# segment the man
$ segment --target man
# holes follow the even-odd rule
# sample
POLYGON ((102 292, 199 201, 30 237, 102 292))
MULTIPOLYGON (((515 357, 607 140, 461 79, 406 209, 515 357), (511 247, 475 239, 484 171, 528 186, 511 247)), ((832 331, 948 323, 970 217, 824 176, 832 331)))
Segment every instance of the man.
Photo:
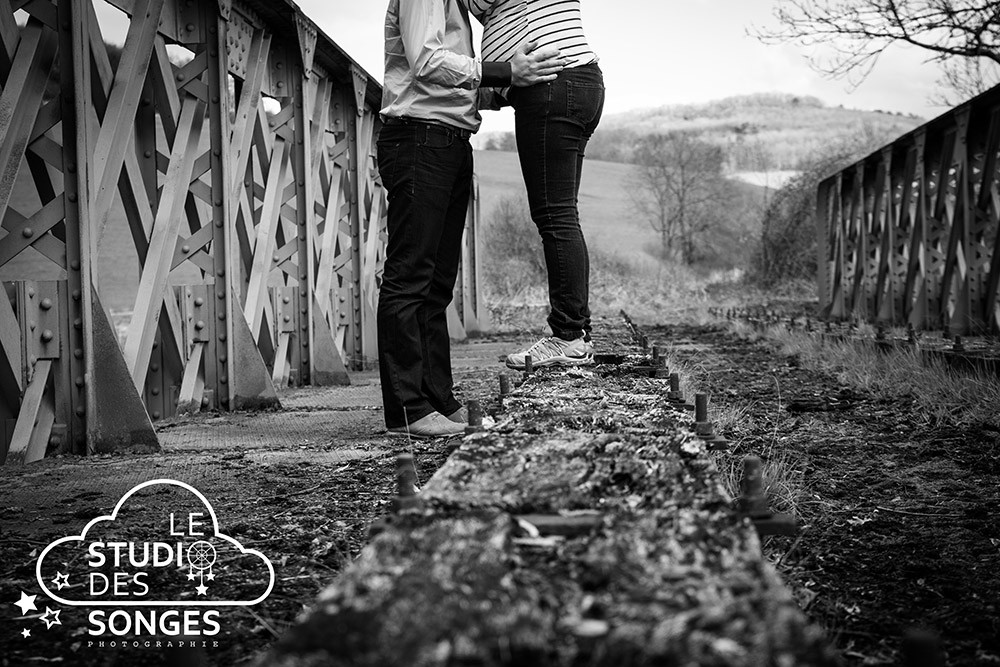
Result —
POLYGON ((565 63, 556 49, 534 51, 534 43, 523 44, 509 63, 480 62, 475 56, 468 12, 457 0, 390 0, 385 22, 385 72, 382 115, 383 125, 377 144, 379 172, 388 197, 388 245, 377 314, 379 359, 385 421, 388 431, 422 437, 446 436, 464 432, 466 415, 453 394, 446 309, 452 298, 472 184, 473 164, 469 138, 481 125, 476 101, 479 86, 526 86, 554 80, 565 63))

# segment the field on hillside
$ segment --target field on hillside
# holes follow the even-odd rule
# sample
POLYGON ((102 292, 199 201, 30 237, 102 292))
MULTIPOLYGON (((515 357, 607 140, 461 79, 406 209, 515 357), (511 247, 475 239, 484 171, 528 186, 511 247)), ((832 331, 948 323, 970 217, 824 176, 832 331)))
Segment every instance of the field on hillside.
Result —
MULTIPOLYGON (((584 166, 583 180, 579 199, 582 226, 589 245, 594 248, 599 247, 609 253, 641 261, 652 261, 645 251, 644 246, 657 241, 656 234, 650 225, 636 216, 632 210, 627 188, 631 167, 627 165, 587 160, 584 166)), ((484 224, 488 224, 497 202, 504 197, 515 197, 527 203, 527 197, 516 153, 491 151, 475 151, 475 167, 479 185, 481 209, 484 224)))

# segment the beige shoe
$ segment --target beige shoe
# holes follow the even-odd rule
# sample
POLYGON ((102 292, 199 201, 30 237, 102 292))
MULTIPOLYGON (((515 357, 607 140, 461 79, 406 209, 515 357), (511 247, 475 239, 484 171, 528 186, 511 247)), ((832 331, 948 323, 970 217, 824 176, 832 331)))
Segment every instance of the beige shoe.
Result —
POLYGON ((468 421, 467 410, 465 407, 462 407, 457 410, 451 414, 446 417, 453 422, 462 424, 464 428, 468 421))
POLYGON ((401 434, 416 438, 448 437, 455 435, 464 434, 465 424, 453 422, 447 417, 437 412, 433 412, 406 426, 389 428, 388 431, 393 434, 401 434))

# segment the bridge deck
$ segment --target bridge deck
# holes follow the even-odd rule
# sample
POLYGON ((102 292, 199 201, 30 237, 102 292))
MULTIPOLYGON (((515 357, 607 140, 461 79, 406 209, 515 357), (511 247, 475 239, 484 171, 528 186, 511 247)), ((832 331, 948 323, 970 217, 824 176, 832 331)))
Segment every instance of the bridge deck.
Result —
MULTIPOLYGON (((771 566, 763 560, 752 523, 736 514, 706 444, 692 434, 690 415, 665 403, 665 380, 638 376, 631 367, 642 358, 634 347, 622 364, 536 372, 507 397, 497 426, 467 438, 415 497, 399 500, 403 508, 379 526, 381 530, 358 560, 320 595, 314 610, 259 664, 293 667, 339 663, 392 665, 747 664, 832 664, 819 632, 809 626, 771 566)), ((629 336, 622 326, 602 329, 597 348, 607 350, 629 336)))

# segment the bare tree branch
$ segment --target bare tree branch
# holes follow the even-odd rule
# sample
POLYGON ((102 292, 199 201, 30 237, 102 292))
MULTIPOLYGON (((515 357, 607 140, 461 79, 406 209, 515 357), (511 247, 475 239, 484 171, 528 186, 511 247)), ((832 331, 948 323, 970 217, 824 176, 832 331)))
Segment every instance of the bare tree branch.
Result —
MULTIPOLYGON (((808 48, 823 46, 830 56, 810 56, 811 63, 817 70, 836 78, 846 77, 857 85, 869 74, 886 48, 895 43, 909 44, 929 52, 929 61, 948 63, 967 58, 978 63, 1000 63, 1000 0, 780 0, 774 13, 780 24, 776 29, 753 28, 749 32, 766 43, 791 43, 808 48)), ((946 89, 950 82, 947 71, 943 83, 946 89)), ((976 78, 963 77, 962 86, 976 78)), ((991 79, 981 77, 980 83, 991 79)))

